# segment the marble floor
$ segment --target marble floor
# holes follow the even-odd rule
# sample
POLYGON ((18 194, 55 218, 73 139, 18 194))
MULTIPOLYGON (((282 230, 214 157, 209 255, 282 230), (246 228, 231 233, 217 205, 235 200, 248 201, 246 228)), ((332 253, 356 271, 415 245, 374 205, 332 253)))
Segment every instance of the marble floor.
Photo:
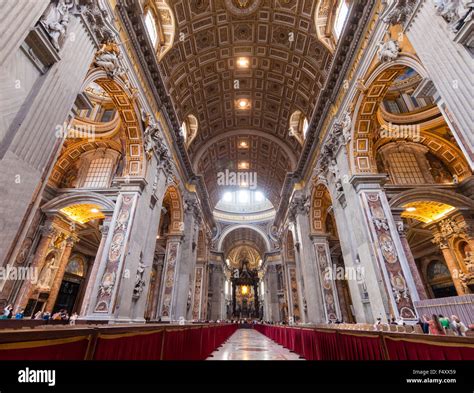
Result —
POLYGON ((239 329, 228 339, 226 343, 213 353, 207 360, 301 360, 298 355, 279 345, 262 334, 252 329, 239 329))

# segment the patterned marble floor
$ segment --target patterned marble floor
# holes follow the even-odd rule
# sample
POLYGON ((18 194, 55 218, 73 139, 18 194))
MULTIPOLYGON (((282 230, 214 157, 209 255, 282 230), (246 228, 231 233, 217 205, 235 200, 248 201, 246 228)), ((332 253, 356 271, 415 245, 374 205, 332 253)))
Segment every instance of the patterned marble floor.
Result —
POLYGON ((298 355, 279 345, 260 333, 252 329, 239 329, 230 337, 226 343, 209 357, 208 360, 301 360, 298 355))

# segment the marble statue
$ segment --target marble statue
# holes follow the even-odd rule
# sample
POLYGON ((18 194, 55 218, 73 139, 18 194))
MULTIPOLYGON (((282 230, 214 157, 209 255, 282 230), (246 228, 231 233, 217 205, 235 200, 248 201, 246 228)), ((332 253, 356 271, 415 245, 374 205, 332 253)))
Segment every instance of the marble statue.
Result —
POLYGON ((100 50, 96 53, 94 63, 98 67, 103 68, 106 72, 108 76, 112 78, 117 75, 121 75, 124 71, 119 61, 121 59, 121 55, 120 50, 118 46, 115 42, 111 41, 111 42, 104 43, 100 50))
POLYGON ((38 287, 44 289, 49 289, 50 287, 53 275, 53 271, 55 264, 55 257, 53 256, 52 258, 47 261, 41 273, 41 275, 38 282, 38 287))
POLYGON ((67 27, 69 23, 70 11, 74 4, 74 3, 63 0, 59 0, 56 5, 51 5, 48 9, 47 13, 41 18, 40 23, 46 30, 54 47, 59 51, 66 35, 67 27))
POLYGON ((468 18, 472 18, 472 11, 474 7, 474 1, 470 0, 433 0, 434 6, 438 15, 439 15, 449 23, 450 30, 457 32, 460 28, 465 23, 468 18))
POLYGON ((383 63, 393 61, 399 56, 400 51, 400 47, 398 41, 394 40, 389 40, 385 42, 383 41, 379 43, 379 47, 378 56, 379 60, 383 63))

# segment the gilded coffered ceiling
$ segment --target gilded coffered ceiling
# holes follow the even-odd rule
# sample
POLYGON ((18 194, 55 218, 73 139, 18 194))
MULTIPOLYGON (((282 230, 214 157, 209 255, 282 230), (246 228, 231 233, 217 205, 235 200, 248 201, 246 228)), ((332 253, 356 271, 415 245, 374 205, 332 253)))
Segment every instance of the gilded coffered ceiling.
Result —
POLYGON ((187 149, 194 167, 204 177, 213 207, 218 202, 221 193, 216 183, 217 172, 224 167, 238 167, 238 160, 248 161, 251 166, 247 169, 258 173, 259 186, 276 207, 286 174, 292 170, 302 148, 297 139, 289 133, 290 116, 296 111, 301 111, 306 117, 310 118, 316 100, 325 81, 332 57, 328 48, 317 38, 315 16, 318 2, 311 0, 169 0, 168 4, 173 14, 176 26, 174 45, 160 60, 160 67, 179 119, 183 121, 189 115, 195 115, 199 124, 199 131, 187 149), (247 149, 239 149, 238 138, 234 133, 240 130, 249 140, 251 147, 247 149), (219 135, 226 137, 227 133, 234 136, 215 142, 202 153, 201 148, 211 139, 219 135), (253 131, 260 131, 264 135, 252 139, 253 131), (278 138, 279 145, 269 137, 278 138))

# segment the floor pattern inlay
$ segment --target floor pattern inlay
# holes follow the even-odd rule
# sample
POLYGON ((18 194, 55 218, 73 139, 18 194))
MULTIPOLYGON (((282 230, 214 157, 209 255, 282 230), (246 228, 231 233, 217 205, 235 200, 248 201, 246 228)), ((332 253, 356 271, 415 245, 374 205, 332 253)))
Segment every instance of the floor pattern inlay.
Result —
POLYGON ((301 360, 298 355, 279 345, 262 334, 252 329, 239 329, 232 335, 224 345, 214 352, 208 360, 301 360))

